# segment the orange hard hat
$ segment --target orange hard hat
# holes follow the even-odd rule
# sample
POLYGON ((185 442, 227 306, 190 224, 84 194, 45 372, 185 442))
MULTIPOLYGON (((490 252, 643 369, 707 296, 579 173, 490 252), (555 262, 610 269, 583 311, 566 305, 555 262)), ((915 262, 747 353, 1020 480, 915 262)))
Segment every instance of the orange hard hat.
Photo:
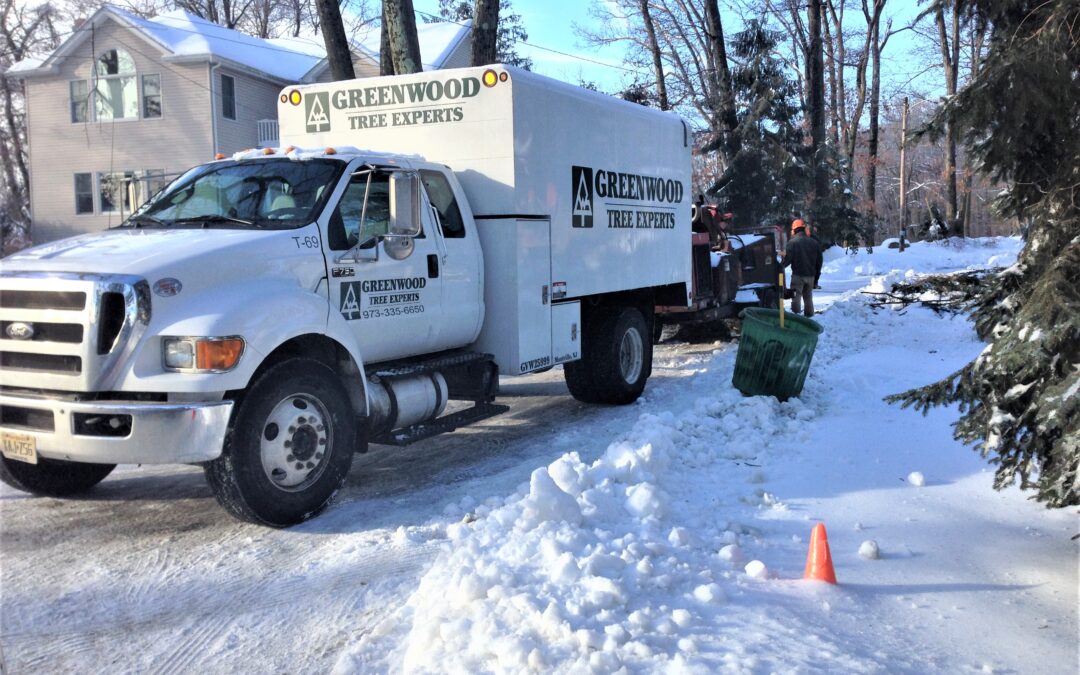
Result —
POLYGON ((794 234, 796 229, 801 227, 805 229, 805 233, 809 236, 811 231, 809 226, 805 224, 805 223, 801 218, 797 218, 792 222, 791 229, 791 234, 794 234))

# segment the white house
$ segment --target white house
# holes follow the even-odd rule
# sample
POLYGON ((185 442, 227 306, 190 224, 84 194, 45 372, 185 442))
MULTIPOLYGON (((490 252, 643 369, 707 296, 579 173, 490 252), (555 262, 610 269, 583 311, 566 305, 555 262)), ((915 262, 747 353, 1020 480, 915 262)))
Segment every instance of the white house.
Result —
MULTIPOLYGON (((321 37, 264 40, 230 30, 180 10, 145 19, 108 4, 96 12, 47 57, 18 62, 6 74, 24 80, 30 162, 33 235, 35 243, 115 226, 167 179, 216 155, 276 142, 277 135, 276 107, 279 91, 290 84, 330 79, 321 37)), ((417 26, 425 69, 465 66, 469 57, 469 26, 442 23, 417 26)), ((378 28, 351 38, 357 78, 378 75, 378 28)))

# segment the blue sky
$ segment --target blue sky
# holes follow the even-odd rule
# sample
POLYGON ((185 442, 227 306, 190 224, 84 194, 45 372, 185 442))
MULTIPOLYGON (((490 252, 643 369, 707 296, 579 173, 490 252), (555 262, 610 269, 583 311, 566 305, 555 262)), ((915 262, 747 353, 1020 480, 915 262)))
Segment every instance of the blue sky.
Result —
MULTIPOLYGON (((614 91, 622 88, 634 78, 624 62, 624 49, 620 46, 612 46, 601 49, 583 46, 574 31, 573 26, 597 27, 597 20, 590 16, 589 9, 597 0, 512 0, 513 11, 521 15, 532 46, 521 46, 520 51, 534 59, 534 71, 576 84, 583 80, 597 83, 603 90, 614 91)), ((921 59, 915 56, 916 39, 911 30, 891 37, 883 60, 885 79, 895 87, 900 87, 925 68, 921 59)), ((898 28, 912 21, 924 7, 914 0, 890 0, 884 16, 894 18, 893 27, 898 28)), ((725 32, 728 36, 741 28, 743 21, 740 13, 727 8, 728 3, 721 1, 725 32)), ((866 28, 858 0, 849 0, 845 23, 855 28, 866 28)), ((942 77, 939 71, 918 79, 923 90, 936 90, 942 77)), ((438 14, 438 0, 414 0, 414 9, 432 14, 438 14)), ((649 79, 650 73, 645 73, 642 79, 649 79)))

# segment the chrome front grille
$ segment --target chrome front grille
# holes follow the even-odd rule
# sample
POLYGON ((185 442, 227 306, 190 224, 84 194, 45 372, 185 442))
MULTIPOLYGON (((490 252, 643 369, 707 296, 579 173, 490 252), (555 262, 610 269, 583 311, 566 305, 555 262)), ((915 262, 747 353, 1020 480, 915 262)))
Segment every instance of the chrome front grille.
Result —
POLYGON ((0 385, 66 391, 98 391, 111 388, 119 374, 121 365, 130 354, 150 319, 150 296, 147 282, 137 277, 112 275, 5 272, 0 277, 0 385))

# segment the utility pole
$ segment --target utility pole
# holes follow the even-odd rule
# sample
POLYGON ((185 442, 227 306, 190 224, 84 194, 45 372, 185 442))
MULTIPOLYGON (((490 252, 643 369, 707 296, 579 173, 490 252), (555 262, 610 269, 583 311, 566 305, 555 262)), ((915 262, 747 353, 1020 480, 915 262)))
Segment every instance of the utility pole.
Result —
POLYGON ((901 139, 899 160, 900 164, 899 210, 900 214, 899 243, 899 252, 905 251, 906 227, 908 221, 907 206, 907 185, 908 179, 906 163, 907 125, 909 106, 908 97, 904 97, 901 118, 901 139))

